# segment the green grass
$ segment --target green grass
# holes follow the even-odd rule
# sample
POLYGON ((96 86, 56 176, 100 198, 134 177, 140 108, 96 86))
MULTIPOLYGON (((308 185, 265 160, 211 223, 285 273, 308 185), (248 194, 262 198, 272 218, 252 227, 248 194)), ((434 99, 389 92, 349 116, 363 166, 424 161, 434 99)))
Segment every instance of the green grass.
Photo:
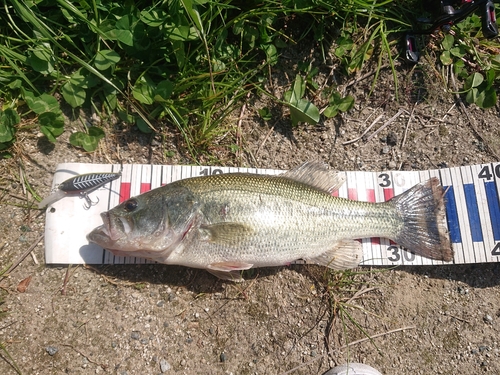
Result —
MULTIPOLYGON (((70 143, 91 153, 105 135, 106 125, 114 116, 146 133, 168 131, 174 128, 182 137, 186 153, 195 161, 208 154, 213 143, 221 134, 235 133, 231 116, 249 93, 270 96, 276 105, 290 107, 291 124, 316 123, 324 116, 331 117, 352 107, 352 98, 340 98, 333 82, 322 93, 310 71, 301 70, 299 60, 293 86, 283 98, 275 98, 264 88, 270 71, 279 71, 279 57, 282 52, 300 43, 306 43, 321 52, 323 61, 316 61, 313 70, 333 56, 345 78, 375 66, 372 90, 376 87, 380 66, 388 64, 392 70, 396 98, 398 94, 396 61, 399 57, 402 32, 412 28, 412 21, 421 14, 418 0, 397 1, 331 0, 269 1, 181 0, 110 2, 71 2, 67 0, 13 0, 3 2, 0 17, 0 93, 3 97, 0 115, 0 153, 11 157, 18 132, 28 130, 23 124, 27 120, 36 125, 50 141, 54 142, 65 131, 61 105, 69 106, 77 117, 81 108, 98 112, 104 126, 84 127, 70 137, 70 143), (329 104, 309 99, 323 97, 329 104)), ((483 107, 491 106, 496 100, 496 80, 500 67, 498 43, 481 38, 479 17, 474 16, 453 28, 457 37, 442 43, 440 60, 429 63, 454 65, 459 76, 465 83, 469 101, 483 107)))
MULTIPOLYGON (((365 272, 352 270, 336 271, 327 269, 324 273, 320 285, 324 290, 324 296, 328 305, 329 312, 328 319, 328 326, 326 332, 326 340, 329 345, 333 342, 333 335, 337 335, 340 340, 343 340, 349 357, 349 345, 352 338, 360 335, 370 341, 378 351, 378 348, 373 340, 371 335, 366 329, 363 324, 357 320, 354 313, 357 309, 367 315, 372 315, 379 319, 382 319, 373 312, 366 310, 357 303, 357 300, 363 298, 365 294, 377 289, 366 284, 360 276, 374 271, 365 272)), ((386 272, 384 270, 373 272, 386 272)))
MULTIPOLYGON (((187 0, 125 2, 108 2, 32 1, 14 0, 3 4, 0 31, 0 91, 3 97, 0 131, 0 151, 7 151, 16 140, 16 134, 23 119, 35 119, 48 139, 53 142, 64 130, 64 123, 59 103, 50 98, 57 95, 78 114, 78 108, 92 108, 105 119, 113 115, 145 132, 160 131, 165 126, 175 126, 183 137, 187 152, 196 160, 224 130, 228 117, 249 91, 261 92, 268 73, 268 67, 276 65, 281 50, 306 40, 314 40, 324 52, 334 42, 332 31, 341 27, 347 38, 354 37, 350 54, 343 60, 347 74, 361 68, 377 43, 391 56, 389 43, 379 37, 389 31, 388 23, 394 23, 397 29, 407 25, 387 12, 388 1, 373 5, 359 1, 271 1, 263 2, 187 0), (357 27, 362 20, 364 27, 357 27)), ((96 149, 99 141, 105 134, 100 127, 90 127, 72 135, 69 142, 90 152, 96 149)))

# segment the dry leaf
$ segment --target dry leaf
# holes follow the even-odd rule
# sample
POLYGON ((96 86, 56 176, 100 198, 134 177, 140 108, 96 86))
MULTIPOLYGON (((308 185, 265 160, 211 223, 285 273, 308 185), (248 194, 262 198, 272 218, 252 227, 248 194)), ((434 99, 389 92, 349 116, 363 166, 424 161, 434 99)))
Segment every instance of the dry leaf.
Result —
POLYGON ((26 291, 31 281, 32 277, 32 275, 29 276, 21 281, 18 285, 17 288, 18 292, 23 293, 26 291))

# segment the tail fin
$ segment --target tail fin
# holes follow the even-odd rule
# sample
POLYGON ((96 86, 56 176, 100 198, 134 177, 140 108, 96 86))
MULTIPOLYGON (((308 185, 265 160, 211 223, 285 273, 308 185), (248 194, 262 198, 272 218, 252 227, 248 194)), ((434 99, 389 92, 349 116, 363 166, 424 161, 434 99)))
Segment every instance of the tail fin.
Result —
POLYGON ((395 205, 398 213, 403 221, 403 226, 398 236, 394 240, 400 245, 420 256, 437 260, 452 261, 453 254, 446 224, 444 200, 444 192, 437 178, 432 178, 426 182, 417 185, 400 195, 393 198, 392 201, 395 205))

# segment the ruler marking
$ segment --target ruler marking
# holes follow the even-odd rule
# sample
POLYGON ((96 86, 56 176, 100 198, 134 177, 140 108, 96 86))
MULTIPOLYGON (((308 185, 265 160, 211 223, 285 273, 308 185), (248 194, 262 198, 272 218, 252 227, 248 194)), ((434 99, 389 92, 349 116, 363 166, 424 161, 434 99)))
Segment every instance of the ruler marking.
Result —
POLYGON ((167 184, 171 182, 172 174, 171 172, 172 170, 171 166, 163 166, 162 169, 162 177, 161 182, 162 186, 167 184))
POLYGON ((472 175, 474 180, 474 183, 478 206, 478 209, 480 217, 480 223, 483 239, 483 249, 481 253, 481 261, 486 262, 487 260, 491 260, 491 256, 490 249, 494 246, 493 239, 491 235, 492 231, 491 222, 491 214, 489 209, 486 191, 485 180, 479 177, 481 166, 477 165, 478 166, 471 166, 472 175))
POLYGON ((454 189, 454 186, 447 186, 446 198, 447 198, 446 203, 446 213, 451 243, 462 243, 461 233, 460 229, 458 213, 454 189))
POLYGON ((131 195, 131 190, 132 172, 134 168, 134 165, 128 165, 124 170, 122 176, 122 182, 120 188, 120 196, 119 203, 121 203, 129 199, 131 195))
POLYGON ((466 203, 466 210, 468 215, 470 228, 471 232, 474 262, 477 263, 484 261, 484 250, 483 235, 481 225, 481 217, 479 212, 478 201, 474 184, 474 178, 470 167, 461 167, 462 180, 466 203))
POLYGON ((343 176, 345 177, 345 181, 340 187, 337 192, 337 196, 341 198, 347 198, 348 194, 348 184, 347 180, 348 180, 349 173, 347 173, 343 176))
POLYGON ((452 184, 454 189, 456 206, 457 208, 457 214, 460 220, 458 221, 462 238, 462 253, 457 253, 458 261, 461 263, 466 263, 467 259, 470 259, 474 257, 473 253, 470 229, 467 212, 463 211, 467 209, 464 194, 462 178, 460 172, 460 168, 456 167, 450 169, 452 184))
POLYGON ((168 172, 168 167, 166 166, 161 166, 161 173, 160 182, 160 186, 163 186, 167 184, 168 179, 167 170, 168 172))
POLYGON ((490 220, 492 229, 493 237, 495 241, 500 241, 500 211, 499 196, 495 182, 485 182, 485 188, 490 215, 490 220))
POLYGON ((130 193, 130 197, 134 197, 140 194, 140 185, 142 173, 142 168, 143 170, 144 165, 141 164, 134 168, 133 167, 132 174, 132 178, 131 182, 132 182, 130 193))
POLYGON ((141 183, 140 186, 140 194, 142 194, 151 190, 151 184, 149 183, 141 183))
MULTIPOLYGON (((364 172, 364 180, 366 184, 366 201, 368 202, 375 203, 376 201, 374 181, 372 177, 373 174, 368 172, 364 172)), ((373 259, 375 259, 377 254, 381 254, 380 245, 380 238, 377 237, 369 239, 371 254, 373 259)))
POLYGON ((464 184, 465 202, 466 200, 467 210, 471 232, 473 242, 483 242, 483 237, 482 233, 477 200, 473 184, 464 184))
MULTIPOLYGON (((373 177, 373 184, 375 188, 375 198, 377 203, 386 201, 386 193, 385 191, 390 181, 388 173, 374 173, 372 179, 373 177)), ((388 260, 388 256, 387 249, 389 248, 390 244, 389 240, 385 238, 379 238, 379 256, 376 258, 380 259, 379 265, 391 265, 392 263, 388 260)))
POLYGON ((495 241, 500 241, 500 162, 492 164, 493 177, 493 181, 487 185, 488 203, 490 209, 492 226, 493 233, 495 241))
MULTIPOLYGON (((356 200, 367 202, 367 189, 366 185, 367 181, 366 181, 364 172, 360 171, 355 171, 357 172, 352 173, 354 181, 356 185, 355 194, 357 198, 356 200)), ((363 259, 373 259, 374 257, 370 238, 363 238, 362 240, 360 238, 364 256, 363 259)))
POLYGON ((162 171, 162 167, 159 165, 155 165, 153 166, 152 167, 152 186, 151 184, 152 190, 161 186, 162 171))
MULTIPOLYGON (((379 187, 377 181, 377 174, 368 172, 364 172, 366 182, 367 192, 367 201, 373 203, 377 203, 377 194, 379 187)), ((380 244, 380 238, 376 237, 370 239, 369 243, 370 249, 371 259, 367 258, 373 265, 382 265, 385 263, 385 259, 382 255, 382 248, 380 244)))
POLYGON ((456 265, 461 263, 456 254, 462 254, 464 253, 459 222, 458 211, 456 206, 456 202, 454 190, 452 183, 450 170, 448 168, 439 170, 439 174, 442 186, 446 193, 445 197, 446 201, 445 210, 446 208, 446 216, 450 238, 453 250, 455 255, 453 261, 456 265))
POLYGON ((347 178, 345 184, 347 188, 347 198, 352 200, 356 200, 358 195, 357 190, 356 178, 356 174, 354 171, 353 173, 349 173, 347 174, 347 178))

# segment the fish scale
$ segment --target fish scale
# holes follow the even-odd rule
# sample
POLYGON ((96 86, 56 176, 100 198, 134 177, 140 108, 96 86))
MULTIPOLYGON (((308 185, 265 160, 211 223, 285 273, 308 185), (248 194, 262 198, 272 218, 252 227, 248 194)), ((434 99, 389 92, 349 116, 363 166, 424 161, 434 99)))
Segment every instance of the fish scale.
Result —
MULTIPOLYGON (((248 222, 254 227, 265 233, 279 229, 279 233, 287 235, 282 242, 278 241, 272 246, 292 247, 296 240, 281 224, 286 221, 288 231, 299 230, 306 234, 299 238, 308 243, 319 242, 315 237, 327 234, 347 239, 351 239, 376 235, 390 236, 394 234, 393 228, 399 226, 396 217, 392 214, 394 210, 391 204, 379 204, 376 211, 371 204, 333 197, 325 192, 287 178, 261 176, 242 174, 226 174, 206 177, 202 186, 194 179, 183 180, 178 183, 185 186, 196 194, 203 195, 205 200, 211 203, 210 209, 200 208, 209 223, 217 222, 219 216, 217 208, 228 202, 232 202, 229 209, 233 214, 226 218, 225 221, 248 222), (267 215, 275 215, 274 221, 270 222, 263 219, 267 215), (337 223, 344 220, 342 226, 337 223), (231 189, 223 188, 231 185, 231 189)), ((259 239, 259 242, 267 244, 265 240, 259 239)))

